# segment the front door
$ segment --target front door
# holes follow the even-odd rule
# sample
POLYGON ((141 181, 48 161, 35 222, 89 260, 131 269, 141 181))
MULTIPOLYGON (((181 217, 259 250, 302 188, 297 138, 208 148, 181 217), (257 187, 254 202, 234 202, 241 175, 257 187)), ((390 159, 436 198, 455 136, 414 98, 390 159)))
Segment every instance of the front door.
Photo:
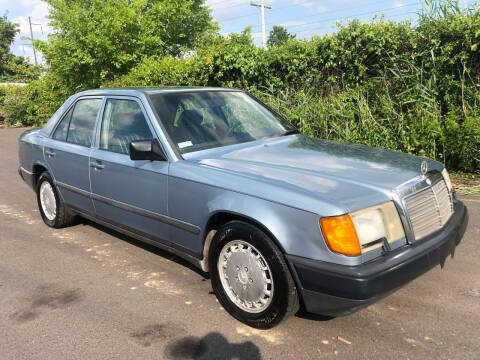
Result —
POLYGON ((106 100, 103 113, 98 144, 98 148, 93 150, 90 160, 90 170, 92 193, 97 216, 116 225, 132 229, 149 237, 161 241, 169 241, 169 226, 167 222, 167 193, 168 161, 131 160, 129 154, 129 145, 131 141, 155 138, 141 103, 134 98, 116 97, 111 97, 106 100))
POLYGON ((81 209, 88 212, 94 212, 93 203, 90 197, 89 160, 97 115, 103 99, 101 98, 82 98, 75 102, 59 123, 51 139, 47 140, 44 145, 44 156, 49 166, 58 189, 66 204, 75 208, 81 209))

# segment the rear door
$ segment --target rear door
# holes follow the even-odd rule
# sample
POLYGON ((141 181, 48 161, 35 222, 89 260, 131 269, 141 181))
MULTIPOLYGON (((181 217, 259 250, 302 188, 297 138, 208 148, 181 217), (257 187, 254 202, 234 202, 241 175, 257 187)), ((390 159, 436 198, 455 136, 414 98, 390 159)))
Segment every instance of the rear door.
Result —
POLYGON ((77 100, 60 121, 51 138, 44 145, 44 156, 52 172, 53 177, 61 195, 65 202, 72 207, 94 213, 93 203, 90 197, 89 160, 94 133, 95 124, 103 99, 102 97, 85 97, 77 100))
POLYGON ((108 97, 105 102, 96 146, 91 155, 91 187, 97 216, 114 224, 128 229, 132 229, 153 239, 164 242, 169 240, 169 229, 167 211, 167 185, 169 162, 165 161, 131 160, 129 154, 129 145, 131 141, 150 139, 154 138, 154 132, 141 102, 133 97, 108 97))

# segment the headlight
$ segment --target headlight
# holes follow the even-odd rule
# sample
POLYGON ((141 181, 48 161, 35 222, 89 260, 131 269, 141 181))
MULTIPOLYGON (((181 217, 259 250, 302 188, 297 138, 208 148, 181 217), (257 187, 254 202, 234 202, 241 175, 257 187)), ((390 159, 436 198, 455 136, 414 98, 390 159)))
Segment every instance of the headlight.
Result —
POLYGON ((391 243, 405 237, 404 231, 397 211, 392 201, 364 209, 342 216, 323 218, 320 221, 321 228, 328 246, 333 251, 342 254, 352 256, 357 256, 363 253, 382 247, 384 239, 391 243))
POLYGON ((382 239, 387 237, 386 234, 386 230, 382 213, 379 209, 376 209, 365 212, 356 213, 351 215, 353 223, 355 227, 358 236, 358 240, 362 248, 367 247, 374 242, 378 240, 382 241, 382 239))
POLYGON ((452 193, 453 189, 453 186, 448 172, 446 168, 444 168, 441 173, 442 176, 445 182, 450 193, 452 193))

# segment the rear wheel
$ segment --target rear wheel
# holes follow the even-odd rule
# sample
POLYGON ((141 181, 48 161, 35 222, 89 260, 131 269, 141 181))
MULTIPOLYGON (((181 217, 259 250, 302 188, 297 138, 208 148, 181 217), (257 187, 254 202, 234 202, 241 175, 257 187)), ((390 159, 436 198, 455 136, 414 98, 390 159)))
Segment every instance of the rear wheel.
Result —
POLYGON ((37 200, 40 213, 45 224, 54 228, 59 228, 71 225, 74 221, 74 217, 61 200, 55 187, 52 179, 48 172, 43 172, 40 176, 37 182, 37 200))
POLYGON ((273 327, 286 317, 298 310, 299 303, 295 286, 289 270, 286 264, 282 253, 269 237, 264 232, 252 225, 241 221, 233 221, 222 226, 216 234, 210 247, 210 271, 213 289, 224 308, 233 316, 242 322, 252 327, 265 329, 273 327))

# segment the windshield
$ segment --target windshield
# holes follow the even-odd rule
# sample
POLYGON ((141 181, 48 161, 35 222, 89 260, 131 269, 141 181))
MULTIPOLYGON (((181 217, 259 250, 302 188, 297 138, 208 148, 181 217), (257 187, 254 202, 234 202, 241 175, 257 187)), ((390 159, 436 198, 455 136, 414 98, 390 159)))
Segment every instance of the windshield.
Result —
POLYGON ((273 113, 252 97, 245 93, 236 91, 193 91, 150 95, 151 102, 168 134, 180 153, 184 153, 261 139, 261 138, 279 136, 294 132, 297 130, 284 119, 273 113))

